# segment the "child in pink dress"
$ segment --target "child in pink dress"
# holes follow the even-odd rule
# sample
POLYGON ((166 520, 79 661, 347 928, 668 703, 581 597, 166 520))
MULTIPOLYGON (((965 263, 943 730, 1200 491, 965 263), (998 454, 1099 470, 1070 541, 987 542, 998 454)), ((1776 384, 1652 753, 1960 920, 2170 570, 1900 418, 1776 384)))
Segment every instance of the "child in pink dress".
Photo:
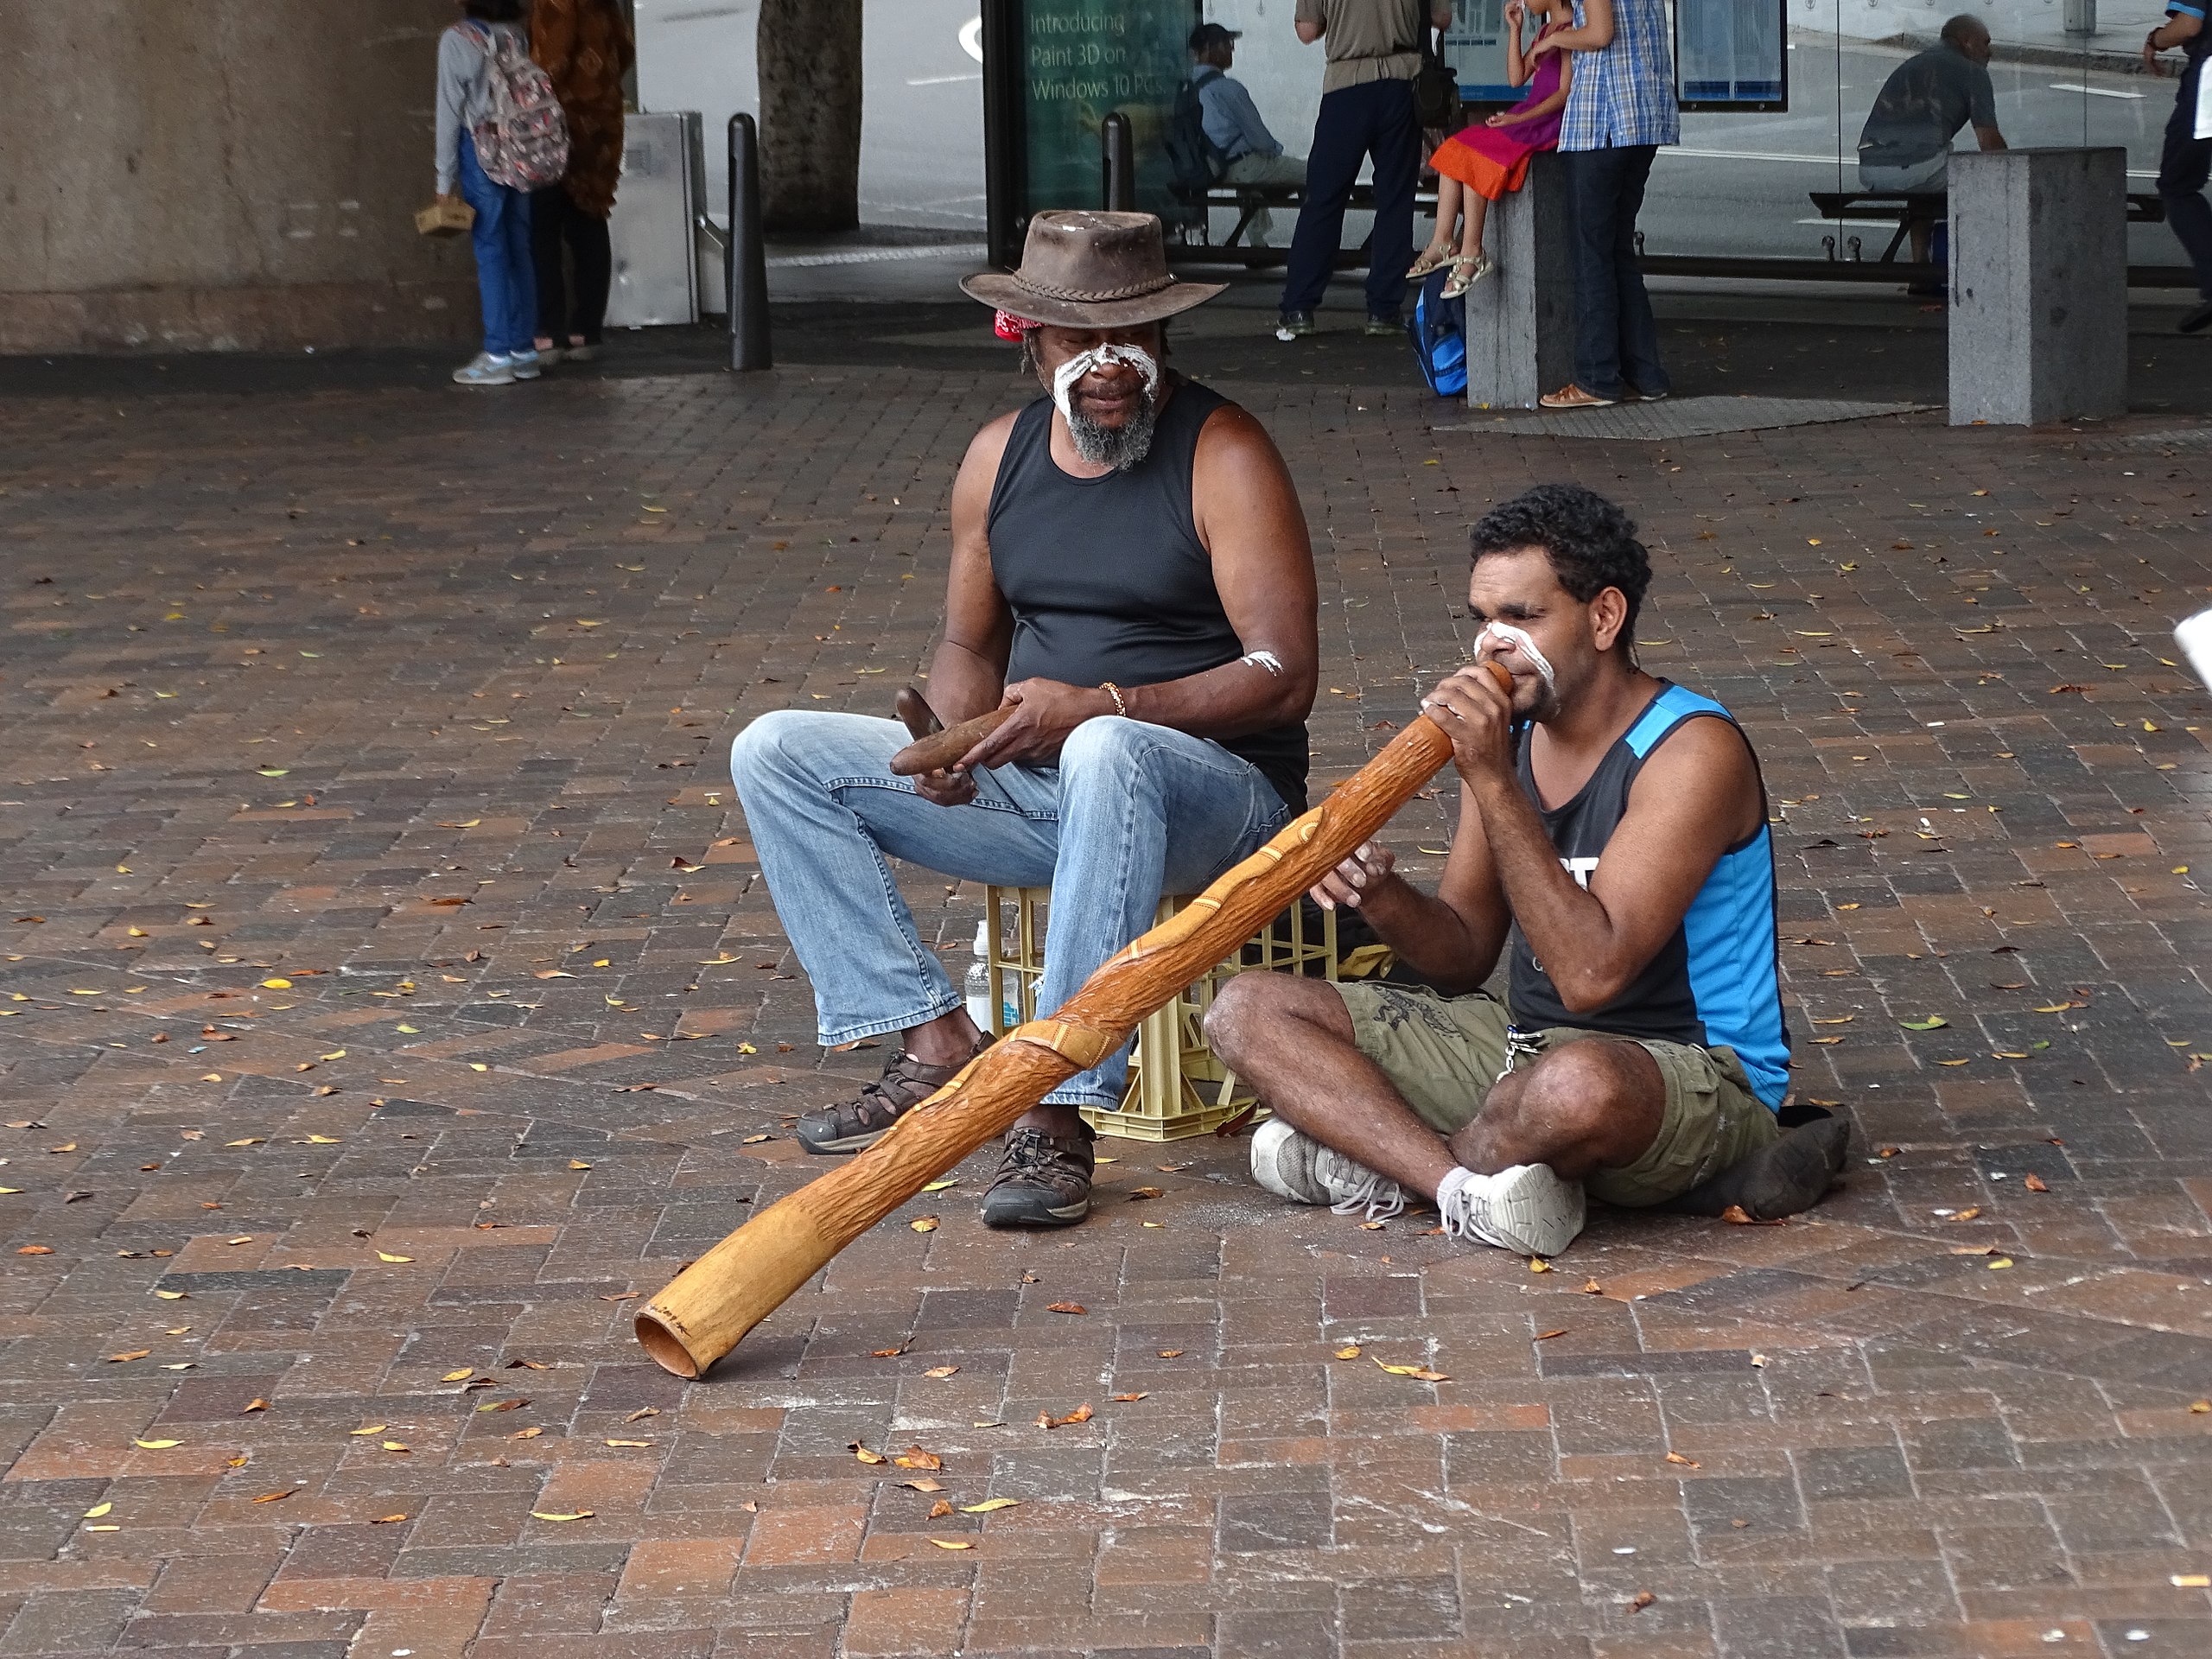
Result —
MULTIPOLYGON (((1527 97, 1510 111, 1497 113, 1445 140, 1429 160, 1440 178, 1434 237, 1407 273, 1416 281, 1450 262, 1452 270, 1441 291, 1443 298, 1457 297, 1498 268, 1482 246, 1488 204, 1522 187, 1532 154, 1555 147, 1573 72, 1569 52, 1523 53, 1521 35, 1529 8, 1521 0, 1510 0, 1503 13, 1507 24, 1508 81, 1513 86, 1530 85, 1527 97), (1464 209, 1464 226, 1456 257, 1452 251, 1452 231, 1464 209)), ((1549 17, 1535 37, 1537 41, 1572 22, 1572 0, 1535 0, 1534 10, 1549 17)))

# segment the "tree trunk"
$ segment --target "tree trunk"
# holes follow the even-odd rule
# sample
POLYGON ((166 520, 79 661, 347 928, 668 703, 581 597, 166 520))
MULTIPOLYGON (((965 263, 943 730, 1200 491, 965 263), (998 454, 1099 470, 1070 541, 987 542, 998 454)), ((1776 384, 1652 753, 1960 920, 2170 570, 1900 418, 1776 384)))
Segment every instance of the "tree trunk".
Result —
POLYGON ((760 0, 756 46, 760 95, 760 164, 764 229, 771 231, 838 231, 857 226, 861 86, 861 0, 760 0))

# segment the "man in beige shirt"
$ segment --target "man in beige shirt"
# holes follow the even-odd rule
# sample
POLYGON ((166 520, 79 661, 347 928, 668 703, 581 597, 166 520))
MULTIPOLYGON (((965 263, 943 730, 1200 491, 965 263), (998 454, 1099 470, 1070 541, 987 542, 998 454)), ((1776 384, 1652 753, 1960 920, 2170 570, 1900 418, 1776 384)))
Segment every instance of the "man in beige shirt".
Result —
POLYGON ((1341 238, 1345 206, 1363 159, 1373 161, 1374 217, 1366 289, 1368 334, 1386 335, 1401 332, 1407 269, 1411 261, 1414 199, 1421 158, 1411 87, 1421 67, 1424 29, 1447 28, 1452 20, 1452 0, 1297 0, 1294 27, 1301 42, 1324 44, 1326 59, 1320 108, 1307 163, 1306 190, 1293 240, 1276 338, 1287 341, 1314 332, 1313 311, 1325 293, 1341 238))

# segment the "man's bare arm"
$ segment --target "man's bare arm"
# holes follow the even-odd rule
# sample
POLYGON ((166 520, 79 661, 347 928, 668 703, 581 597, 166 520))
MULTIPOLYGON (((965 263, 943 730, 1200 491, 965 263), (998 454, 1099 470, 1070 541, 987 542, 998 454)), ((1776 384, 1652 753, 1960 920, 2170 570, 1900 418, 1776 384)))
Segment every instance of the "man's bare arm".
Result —
POLYGON ((1721 720, 1698 717, 1675 734, 1643 768, 1631 791, 1628 808, 1586 891, 1565 871, 1536 812, 1509 770, 1488 772, 1468 785, 1511 913, 1568 1010, 1585 1013, 1602 1007, 1629 987, 1672 934, 1723 852, 1754 830, 1761 811, 1756 769, 1742 734, 1721 720))
POLYGON ((1013 632, 1012 613, 993 578, 987 531, 988 506, 1001 460, 1016 416, 1010 413, 986 425, 971 442, 955 481, 951 507, 952 553, 943 637, 932 660, 927 696, 939 720, 950 726, 999 706, 1013 632))
POLYGON ((1426 893, 1395 874, 1393 855, 1374 843, 1366 843, 1313 890, 1323 903, 1344 904, 1358 909, 1382 943, 1389 945, 1400 961, 1439 989, 1452 995, 1478 989, 1494 970, 1511 922, 1484 838, 1481 818, 1462 793, 1459 826, 1437 893, 1426 893))
POLYGON ((2147 68, 2154 74, 2159 73, 2155 54, 2179 46, 2200 34, 2203 20, 2185 13, 2169 14, 2165 22, 2147 35, 2143 50, 2143 58, 2147 68))

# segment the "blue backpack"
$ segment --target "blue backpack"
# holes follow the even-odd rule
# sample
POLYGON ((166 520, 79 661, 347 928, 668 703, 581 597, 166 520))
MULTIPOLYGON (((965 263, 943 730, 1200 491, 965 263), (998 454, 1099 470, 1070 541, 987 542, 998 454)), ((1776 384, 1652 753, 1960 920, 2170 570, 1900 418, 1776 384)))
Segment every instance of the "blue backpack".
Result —
POLYGON ((1407 327, 1417 362, 1427 387, 1439 397, 1455 397, 1465 396, 1467 385, 1465 330, 1465 297, 1443 299, 1440 291, 1452 271, 1449 264, 1423 279, 1407 327))

